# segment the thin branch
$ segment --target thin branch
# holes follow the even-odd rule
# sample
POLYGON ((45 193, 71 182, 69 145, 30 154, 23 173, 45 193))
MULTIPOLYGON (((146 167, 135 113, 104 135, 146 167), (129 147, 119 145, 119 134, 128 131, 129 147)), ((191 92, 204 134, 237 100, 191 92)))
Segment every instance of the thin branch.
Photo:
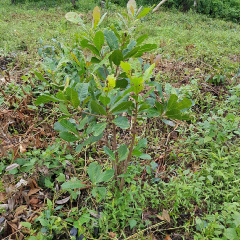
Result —
POLYGON ((153 13, 157 11, 161 5, 165 3, 167 0, 163 0, 153 9, 152 13, 153 11, 153 13))

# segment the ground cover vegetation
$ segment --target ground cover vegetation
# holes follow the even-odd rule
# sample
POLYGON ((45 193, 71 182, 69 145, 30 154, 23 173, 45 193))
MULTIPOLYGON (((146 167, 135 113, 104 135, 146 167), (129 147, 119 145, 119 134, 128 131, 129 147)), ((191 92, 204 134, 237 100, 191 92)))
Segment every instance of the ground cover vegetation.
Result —
POLYGON ((237 23, 214 19, 193 12, 185 13, 164 10, 153 14, 150 6, 139 11, 133 0, 129 2, 126 10, 110 2, 104 10, 94 6, 100 2, 77 2, 75 10, 70 2, 47 3, 26 1, 13 6, 9 1, 2 1, 1 13, 0 60, 1 73, 0 118, 1 123, 0 146, 1 201, 0 236, 4 239, 240 239, 239 146, 240 124, 239 110, 240 94, 240 41, 238 33, 240 27, 237 23))

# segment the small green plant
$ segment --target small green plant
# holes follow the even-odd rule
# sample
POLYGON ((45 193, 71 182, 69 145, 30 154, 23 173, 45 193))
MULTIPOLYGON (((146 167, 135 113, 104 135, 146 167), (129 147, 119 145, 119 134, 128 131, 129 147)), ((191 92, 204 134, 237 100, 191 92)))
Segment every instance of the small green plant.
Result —
POLYGON ((114 175, 120 189, 123 189, 125 176, 130 162, 133 156, 145 159, 150 159, 149 155, 143 153, 142 150, 146 145, 146 140, 136 141, 139 130, 139 120, 144 121, 148 118, 160 117, 165 123, 173 125, 174 123, 165 118, 172 119, 186 120, 189 117, 184 113, 192 104, 191 100, 185 98, 179 99, 177 95, 170 93, 165 98, 162 89, 161 84, 149 81, 156 63, 145 66, 141 57, 144 53, 156 48, 157 44, 142 44, 148 36, 142 35, 134 39, 136 35, 134 31, 141 18, 147 14, 152 8, 146 8, 138 13, 135 1, 131 1, 127 4, 128 14, 118 15, 123 23, 124 27, 122 31, 117 31, 112 25, 111 30, 107 28, 103 31, 99 29, 99 24, 104 20, 105 14, 101 17, 99 8, 97 6, 93 11, 93 15, 92 28, 88 28, 77 13, 67 13, 66 18, 72 22, 80 24, 82 31, 81 38, 79 42, 82 53, 79 59, 73 52, 70 52, 71 59, 63 58, 61 62, 77 64, 77 76, 74 78, 65 77, 64 85, 56 78, 54 71, 48 70, 51 75, 52 82, 48 82, 41 74, 36 72, 36 75, 50 86, 59 89, 55 95, 51 94, 44 94, 38 97, 35 103, 37 105, 51 101, 55 102, 59 102, 59 108, 64 114, 55 125, 55 130, 59 131, 62 139, 69 142, 77 142, 76 151, 81 152, 82 148, 101 139, 105 140, 104 152, 108 155, 115 173, 114 175), (130 136, 130 141, 122 139, 121 131, 129 132, 130 136), (86 50, 87 56, 83 55, 86 50))

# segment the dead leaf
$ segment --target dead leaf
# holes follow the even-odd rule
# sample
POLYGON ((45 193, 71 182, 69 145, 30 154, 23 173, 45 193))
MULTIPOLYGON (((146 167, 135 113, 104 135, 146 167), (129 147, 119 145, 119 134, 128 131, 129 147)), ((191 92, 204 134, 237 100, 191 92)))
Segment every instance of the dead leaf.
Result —
POLYGON ((12 164, 7 167, 6 167, 5 171, 10 171, 20 166, 19 164, 15 163, 13 164, 12 164))
POLYGON ((35 189, 31 189, 28 193, 28 196, 30 196, 36 193, 42 189, 39 188, 33 188, 35 189))
POLYGON ((21 205, 23 206, 19 206, 16 210, 15 213, 14 217, 15 215, 15 218, 20 215, 23 214, 25 214, 27 209, 27 205, 21 205))
POLYGON ((162 216, 158 215, 156 215, 159 219, 164 221, 165 220, 170 223, 170 217, 167 210, 163 209, 163 212, 162 216))
POLYGON ((23 185, 24 186, 25 186, 29 183, 25 180, 23 179, 19 179, 21 180, 14 186, 17 188, 18 188, 23 185))
POLYGON ((60 205, 65 203, 69 201, 70 197, 71 196, 64 198, 65 199, 58 200, 57 199, 56 204, 60 205))
POLYGON ((173 239, 169 236, 171 235, 167 235, 164 240, 171 240, 173 239))
POLYGON ((114 239, 116 237, 116 233, 110 232, 108 234, 110 238, 114 239))
POLYGON ((37 198, 33 198, 28 202, 32 205, 37 204, 40 200, 37 198))
POLYGON ((2 203, 6 203, 6 192, 0 192, 0 202, 2 203))

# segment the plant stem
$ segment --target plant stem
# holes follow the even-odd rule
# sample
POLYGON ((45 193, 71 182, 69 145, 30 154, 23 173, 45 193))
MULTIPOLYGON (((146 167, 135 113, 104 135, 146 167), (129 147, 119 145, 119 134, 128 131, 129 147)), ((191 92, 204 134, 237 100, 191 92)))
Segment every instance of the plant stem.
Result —
MULTIPOLYGON (((138 101, 136 101, 136 104, 134 116, 134 120, 132 128, 132 136, 129 152, 127 159, 124 162, 124 168, 122 174, 125 174, 127 172, 127 168, 131 160, 132 156, 133 148, 135 143, 136 131, 137 120, 138 108, 138 101)), ((125 179, 126 178, 122 177, 120 185, 120 191, 124 190, 123 189, 124 181, 125 183, 125 179)))

